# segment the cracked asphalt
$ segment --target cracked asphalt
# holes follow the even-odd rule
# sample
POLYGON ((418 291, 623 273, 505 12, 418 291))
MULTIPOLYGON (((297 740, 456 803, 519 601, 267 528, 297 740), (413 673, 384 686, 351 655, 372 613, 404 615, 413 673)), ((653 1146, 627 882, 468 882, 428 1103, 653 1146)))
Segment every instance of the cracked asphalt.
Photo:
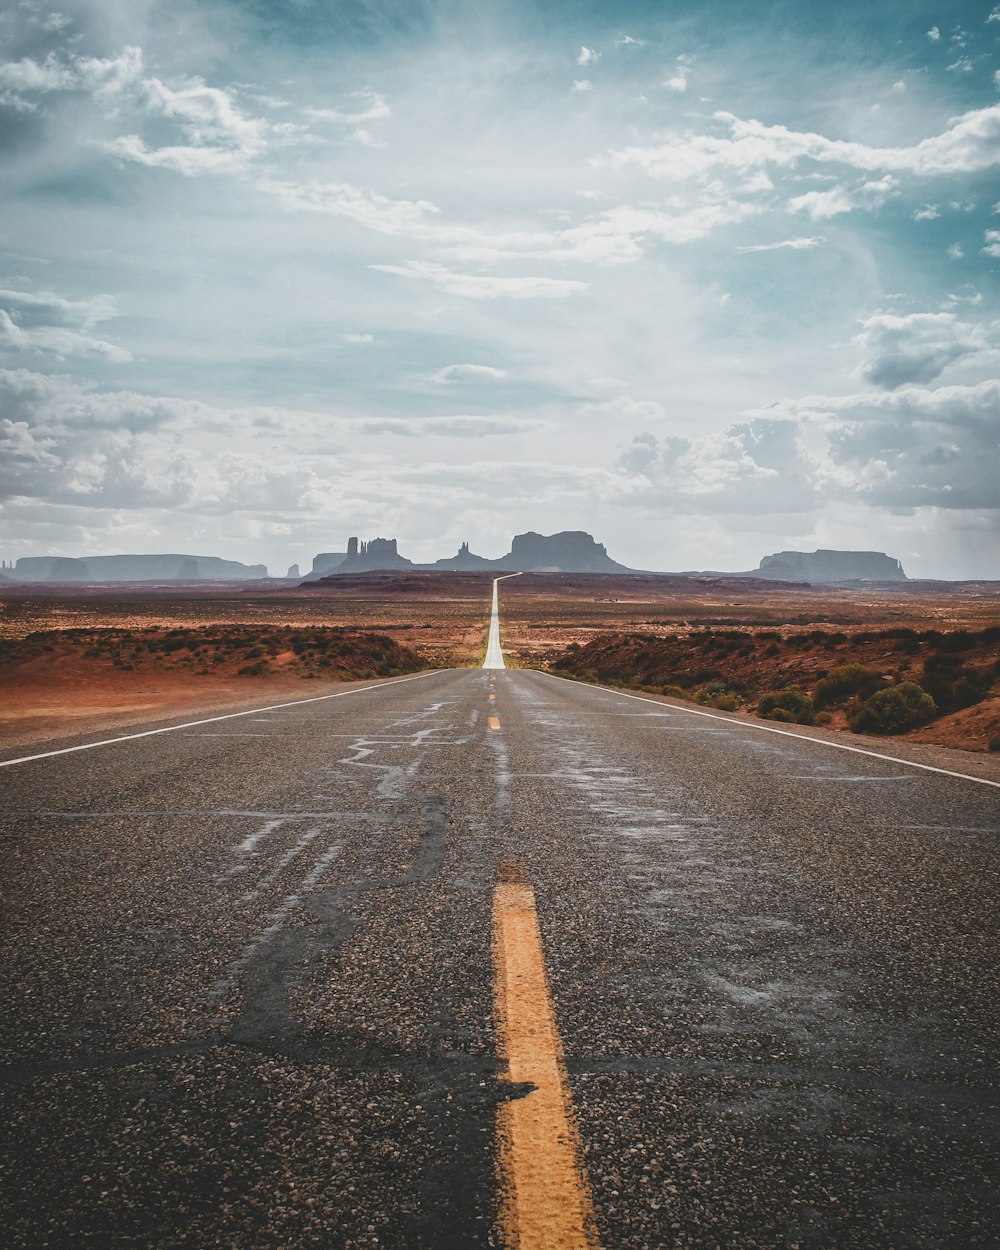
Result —
POLYGON ((496 1107, 522 1091, 498 1079, 490 908, 502 866, 515 863, 535 893, 548 973, 601 1245, 618 1247, 980 1250, 1000 1245, 998 789, 804 741, 525 671, 453 670, 0 769, 0 934, 5 986, 0 1003, 0 1218, 9 1247, 390 1248, 498 1246, 496 1107))

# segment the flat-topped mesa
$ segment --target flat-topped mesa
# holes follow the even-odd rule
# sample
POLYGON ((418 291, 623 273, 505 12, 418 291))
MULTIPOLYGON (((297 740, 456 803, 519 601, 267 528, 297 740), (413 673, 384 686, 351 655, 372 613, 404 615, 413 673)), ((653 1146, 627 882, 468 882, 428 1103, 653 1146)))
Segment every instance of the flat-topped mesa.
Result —
POLYGON ((153 554, 90 556, 85 558, 59 557, 23 557, 18 560, 13 575, 15 579, 29 582, 76 583, 130 582, 145 581, 252 580, 268 577, 265 565, 249 565, 216 557, 183 554, 153 554))
POLYGON ((368 541, 359 541, 355 536, 349 539, 346 558, 336 568, 335 572, 360 572, 413 567, 412 561, 400 556, 397 549, 397 540, 378 537, 368 541))
POLYGON ((514 536, 510 554, 495 562, 498 567, 529 571, 548 571, 581 573, 630 572, 628 568, 610 559, 604 545, 596 542, 590 534, 583 531, 565 531, 549 536, 529 532, 514 536))
POLYGON ((881 552, 820 549, 811 553, 788 551, 779 552, 762 558, 759 567, 750 576, 783 581, 819 583, 831 583, 852 581, 897 582, 908 580, 900 561, 881 552))

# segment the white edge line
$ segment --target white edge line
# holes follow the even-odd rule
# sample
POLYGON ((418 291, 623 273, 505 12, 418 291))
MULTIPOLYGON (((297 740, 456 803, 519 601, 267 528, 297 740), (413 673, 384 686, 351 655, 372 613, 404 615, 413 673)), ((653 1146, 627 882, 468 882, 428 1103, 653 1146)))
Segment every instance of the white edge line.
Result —
POLYGON ((190 728, 197 726, 255 714, 259 712, 283 709, 365 692, 430 676, 448 670, 431 670, 411 676, 387 680, 377 684, 298 700, 264 706, 140 732, 121 736, 0 762, 0 768, 77 752, 190 728))
POLYGON ((910 767, 1000 788, 1000 782, 970 775, 823 739, 817 739, 805 734, 752 722, 739 720, 717 714, 686 707, 672 702, 664 702, 643 696, 631 694, 598 684, 575 681, 541 670, 534 670, 549 678, 568 682, 572 684, 602 691, 606 693, 649 703, 655 706, 667 706, 684 713, 718 720, 736 727, 787 736, 799 741, 803 740, 836 749, 864 755, 910 767))

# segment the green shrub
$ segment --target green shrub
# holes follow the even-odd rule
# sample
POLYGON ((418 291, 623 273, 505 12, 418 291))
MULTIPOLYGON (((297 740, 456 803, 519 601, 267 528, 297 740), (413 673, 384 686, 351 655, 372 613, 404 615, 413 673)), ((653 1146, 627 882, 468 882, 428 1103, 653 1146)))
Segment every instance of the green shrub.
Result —
POLYGON ((942 715, 973 705, 982 700, 989 690, 990 676, 971 667, 964 665, 957 654, 940 653, 926 658, 921 685, 930 693, 942 715))
POLYGON ((765 719, 778 720, 808 725, 813 723, 813 700, 797 686, 789 685, 778 691, 771 691, 762 696, 758 705, 758 714, 765 719), (787 714, 779 717, 778 712, 787 714))
POLYGON ((782 707, 776 707, 764 718, 783 723, 796 723, 796 717, 794 713, 782 707))
POLYGON ((699 691, 695 696, 695 700, 700 704, 713 707, 720 710, 733 711, 737 710, 741 704, 737 695, 726 687, 725 683, 719 682, 712 682, 699 691))
POLYGON ((857 695, 864 700, 886 684, 875 671, 859 663, 849 663, 832 669, 815 685, 814 702, 817 709, 840 704, 849 697, 857 695))
POLYGON ((831 723, 832 719, 832 714, 829 712, 824 710, 817 712, 814 716, 814 724, 819 725, 826 725, 831 723))
POLYGON ((849 714, 849 725, 855 733, 867 732, 878 734, 889 734, 900 733, 927 723, 937 715, 937 707, 932 697, 919 686, 913 683, 903 683, 898 686, 887 688, 874 693, 849 714))

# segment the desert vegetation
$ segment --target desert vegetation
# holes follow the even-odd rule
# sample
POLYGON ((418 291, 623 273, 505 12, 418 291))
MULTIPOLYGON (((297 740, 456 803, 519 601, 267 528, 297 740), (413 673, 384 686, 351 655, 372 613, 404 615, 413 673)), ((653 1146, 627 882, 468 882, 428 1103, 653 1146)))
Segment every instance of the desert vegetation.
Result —
POLYGON ((858 733, 903 734, 983 705, 981 744, 995 750, 1000 728, 1000 626, 981 630, 919 630, 903 627, 875 630, 803 630, 701 629, 666 636, 616 633, 600 635, 584 645, 572 643, 551 664, 553 672, 686 699, 727 711, 741 710, 778 722, 846 728, 858 733))
POLYGON ((22 638, 0 639, 0 674, 9 680, 38 668, 104 671, 183 674, 193 678, 215 676, 261 677, 269 674, 310 679, 342 680, 392 676, 413 672, 428 665, 413 649, 381 634, 343 627, 218 626, 130 629, 103 628, 36 631, 22 638))

